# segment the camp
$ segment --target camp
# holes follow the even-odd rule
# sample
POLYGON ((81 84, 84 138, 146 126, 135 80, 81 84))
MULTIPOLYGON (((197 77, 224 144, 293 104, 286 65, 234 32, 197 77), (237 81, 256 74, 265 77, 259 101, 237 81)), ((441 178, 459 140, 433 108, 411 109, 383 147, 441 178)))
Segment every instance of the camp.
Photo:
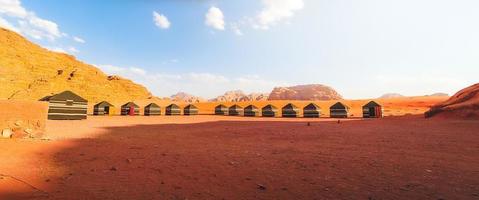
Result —
POLYGON ((224 105, 219 105, 215 107, 215 115, 227 115, 228 113, 228 108, 224 105))
POLYGON ((278 111, 277 107, 276 107, 272 105, 268 105, 262 108, 262 116, 265 117, 274 117, 276 116, 278 111))
POLYGON ((317 105, 313 103, 311 103, 309 104, 303 108, 303 117, 308 118, 319 118, 321 114, 321 108, 317 105))
POLYGON ((293 118, 298 116, 299 114, 299 108, 296 106, 290 103, 288 104, 282 108, 282 117, 293 117, 293 118))
POLYGON ((181 110, 179 106, 175 104, 172 104, 166 107, 166 109, 165 114, 168 115, 179 115, 181 114, 181 110))
POLYGON ((184 109, 184 115, 198 115, 198 113, 199 111, 197 107, 191 104, 187 106, 184 109))
POLYGON ((146 106, 145 105, 144 111, 144 115, 147 116, 161 115, 161 107, 154 103, 151 103, 146 106))
POLYGON ((333 118, 346 118, 348 117, 349 107, 340 102, 338 102, 336 103, 330 107, 330 117, 333 118))
POLYGON ((96 115, 113 115, 114 111, 113 113, 114 106, 108 102, 107 101, 103 101, 99 103, 95 105, 94 104, 94 109, 93 114, 96 115))
POLYGON ((370 101, 370 102, 363 106, 363 118, 379 118, 383 117, 383 111, 382 106, 374 101, 370 101))
POLYGON ((255 116, 259 116, 259 110, 256 106, 252 105, 248 105, 250 106, 245 107, 244 112, 244 116, 255 117, 255 116))
POLYGON ((139 115, 140 110, 138 105, 132 102, 129 102, 121 106, 121 115, 127 115, 132 116, 139 115))
POLYGON ((244 112, 242 107, 238 105, 234 105, 230 107, 229 106, 228 113, 231 116, 238 116, 243 115, 243 111, 244 112))
POLYGON ((70 91, 65 91, 58 94, 42 98, 41 101, 48 101, 48 107, 49 105, 48 114, 48 119, 55 120, 79 120, 87 118, 87 109, 88 101, 76 94, 70 91))

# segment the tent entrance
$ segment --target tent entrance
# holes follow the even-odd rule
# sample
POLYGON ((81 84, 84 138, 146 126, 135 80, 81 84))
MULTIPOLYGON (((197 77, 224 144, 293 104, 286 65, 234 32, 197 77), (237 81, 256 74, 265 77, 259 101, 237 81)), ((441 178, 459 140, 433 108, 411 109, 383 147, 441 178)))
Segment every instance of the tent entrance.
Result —
POLYGON ((110 107, 109 106, 105 106, 104 109, 104 114, 106 115, 110 114, 110 107))
POLYGON ((370 117, 376 117, 376 111, 375 107, 369 107, 369 113, 370 117))

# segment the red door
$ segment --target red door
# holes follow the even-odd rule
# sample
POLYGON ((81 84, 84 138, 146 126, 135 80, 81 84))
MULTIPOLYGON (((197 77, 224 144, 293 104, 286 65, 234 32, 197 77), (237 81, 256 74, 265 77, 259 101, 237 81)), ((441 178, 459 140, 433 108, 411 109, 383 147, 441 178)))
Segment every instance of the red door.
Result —
POLYGON ((129 110, 129 114, 130 116, 134 116, 135 114, 135 108, 132 104, 132 106, 130 106, 129 110))

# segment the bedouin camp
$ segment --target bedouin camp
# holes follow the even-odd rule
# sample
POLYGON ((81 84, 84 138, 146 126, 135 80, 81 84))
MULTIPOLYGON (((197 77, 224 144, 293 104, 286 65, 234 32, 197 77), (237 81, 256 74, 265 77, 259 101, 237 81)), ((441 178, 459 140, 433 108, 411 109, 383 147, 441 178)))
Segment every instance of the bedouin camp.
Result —
POLYGON ((374 101, 370 101, 370 102, 363 106, 363 118, 379 118, 383 117, 383 113, 382 106, 374 101))
POLYGON ((191 104, 189 105, 187 105, 184 109, 184 115, 198 115, 199 111, 197 107, 191 104))
POLYGON ((53 120, 79 120, 87 118, 87 107, 88 101, 76 94, 70 91, 65 91, 60 93, 40 99, 42 101, 48 101, 48 119, 53 120))
POLYGON ((299 108, 296 106, 290 103, 286 105, 282 108, 282 117, 297 117, 299 114, 299 108))
POLYGON ((250 106, 245 107, 244 112, 244 116, 255 117, 255 116, 259 116, 259 111, 258 107, 257 107, 253 105, 248 105, 250 106))
POLYGON ((107 101, 103 101, 95 105, 94 106, 93 114, 96 115, 112 115, 113 113, 114 106, 108 102, 107 101))
POLYGON ((175 104, 172 104, 166 107, 166 109, 165 114, 168 115, 179 115, 181 114, 181 110, 179 106, 175 104))
POLYGON ((228 108, 224 105, 221 104, 221 105, 216 106, 215 109, 215 115, 227 115, 228 113, 228 108))
POLYGON ((309 104, 303 108, 303 117, 308 118, 319 118, 321 114, 321 108, 317 105, 313 103, 311 103, 309 104))
POLYGON ((340 102, 338 102, 336 103, 330 107, 330 117, 333 118, 347 118, 349 113, 349 107, 342 103, 340 102))
POLYGON ((145 105, 144 111, 144 115, 147 116, 161 115, 161 107, 158 105, 154 103, 151 103, 146 106, 145 105))
POLYGON ((277 107, 276 107, 272 105, 268 105, 262 108, 262 116, 265 117, 274 117, 276 116, 278 111, 277 107))
POLYGON ((127 116, 126 115, 132 116, 139 115, 140 112, 139 107, 138 105, 132 102, 129 102, 121 106, 121 115, 127 116))
POLYGON ((238 105, 234 105, 230 107, 229 107, 228 111, 228 115, 233 116, 239 116, 243 115, 244 112, 242 107, 238 105))

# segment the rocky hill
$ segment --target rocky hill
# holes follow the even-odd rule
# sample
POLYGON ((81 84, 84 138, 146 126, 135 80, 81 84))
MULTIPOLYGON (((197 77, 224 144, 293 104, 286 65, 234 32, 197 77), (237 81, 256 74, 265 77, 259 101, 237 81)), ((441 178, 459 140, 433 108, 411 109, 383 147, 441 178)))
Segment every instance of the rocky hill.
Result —
POLYGON ((479 119, 479 83, 474 85, 473 85, 462 90, 458 92, 453 96, 446 101, 438 104, 434 106, 428 111, 425 114, 426 117, 431 117, 436 116, 444 118, 474 119, 479 119))
POLYGON ((401 98, 406 96, 396 93, 388 93, 386 94, 385 94, 379 97, 379 99, 384 99, 397 98, 401 98))
POLYGON ((232 91, 228 91, 224 94, 213 99, 208 100, 211 102, 237 102, 256 101, 262 101, 267 100, 268 96, 268 94, 258 93, 245 94, 243 91, 239 90, 236 90, 232 91))
POLYGON ((195 103, 204 102, 205 100, 205 99, 182 92, 178 92, 177 94, 173 95, 169 98, 170 100, 178 102, 195 103))
POLYGON ((97 102, 102 100, 113 101, 126 101, 140 99, 147 99, 152 97, 151 93, 143 86, 136 84, 129 80, 116 76, 108 76, 97 68, 77 60, 73 56, 61 53, 52 52, 37 45, 29 41, 16 33, 0 27, 0 85, 3 87, 0 91, 0 99, 14 99, 37 100, 45 96, 60 92, 66 90, 70 90, 78 94, 92 102, 97 102))
POLYGON ((339 100, 343 97, 331 87, 319 84, 312 84, 310 85, 301 85, 290 87, 277 87, 273 89, 268 98, 268 100, 339 100))

